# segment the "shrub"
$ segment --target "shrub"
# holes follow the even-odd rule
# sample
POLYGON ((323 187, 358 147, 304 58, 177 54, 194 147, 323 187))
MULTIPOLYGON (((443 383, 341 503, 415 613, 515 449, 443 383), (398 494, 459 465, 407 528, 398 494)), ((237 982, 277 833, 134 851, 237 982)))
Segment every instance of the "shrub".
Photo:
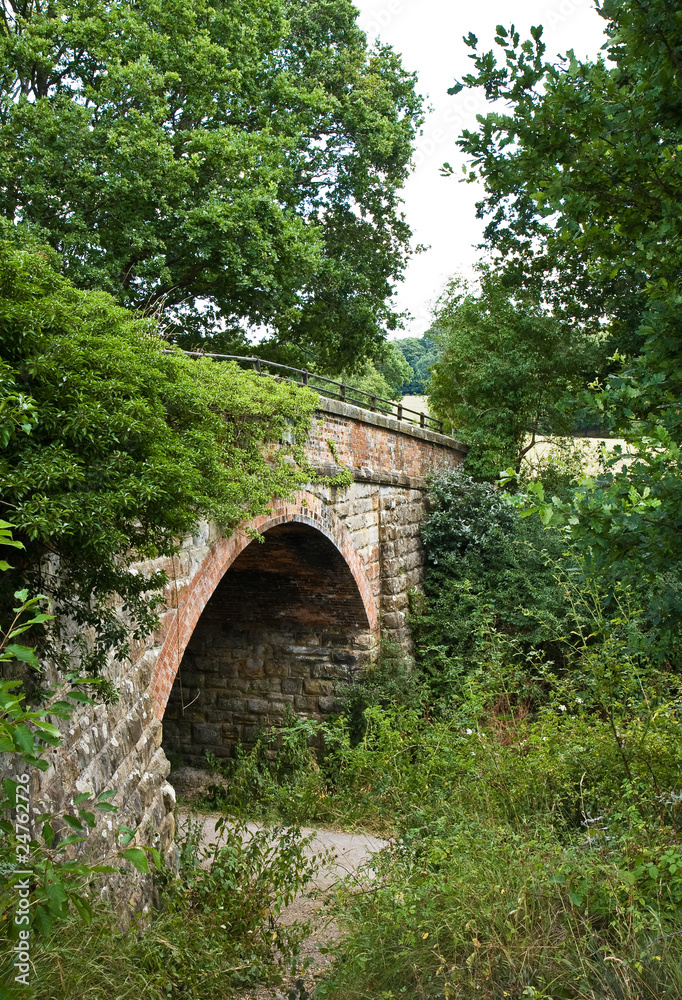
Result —
POLYGON ((391 843, 367 865, 367 879, 350 879, 338 892, 333 911, 347 934, 335 949, 335 963, 318 990, 319 996, 355 1000, 412 998, 533 997, 548 1000, 639 1000, 680 996, 682 966, 675 944, 682 925, 682 799, 680 787, 682 736, 677 675, 644 657, 638 645, 639 615, 622 600, 618 616, 606 617, 600 594, 560 588, 576 627, 559 665, 526 643, 526 634, 494 630, 489 619, 474 632, 475 657, 462 656, 461 684, 450 688, 447 711, 432 711, 429 679, 395 676, 387 660, 368 675, 361 734, 350 715, 325 724, 297 721, 280 733, 263 734, 259 749, 237 761, 241 811, 363 826, 389 834, 391 843))
POLYGON ((33 590, 49 593, 79 626, 95 630, 95 646, 87 652, 96 671, 112 646, 124 658, 130 639, 149 633, 155 624, 156 599, 166 576, 139 572, 132 564, 144 558, 173 554, 180 538, 203 518, 212 518, 228 533, 242 520, 268 511, 272 497, 286 495, 308 477, 291 459, 302 458, 300 445, 284 443, 305 437, 317 395, 206 359, 195 361, 167 348, 153 322, 137 318, 104 293, 78 291, 59 273, 56 255, 4 227, 0 233, 0 408, 0 491, 26 549, 15 570, 6 574, 0 607, 11 606, 11 593, 28 582, 33 590), (115 594, 125 604, 126 622, 116 612, 115 594))
POLYGON ((566 596, 558 578, 563 569, 564 537, 558 530, 544 530, 538 519, 523 519, 501 491, 488 483, 477 483, 457 471, 448 471, 434 478, 430 485, 431 512, 421 527, 427 559, 423 598, 418 594, 413 603, 413 627, 417 643, 417 659, 427 687, 430 706, 443 710, 454 696, 458 696, 469 672, 477 662, 488 657, 487 638, 493 631, 515 639, 521 659, 539 656, 553 660, 566 658, 567 648, 560 640, 574 628, 566 596))
POLYGON ((307 849, 310 843, 294 829, 248 830, 242 823, 222 826, 213 845, 200 846, 201 823, 189 821, 182 827, 178 839, 180 865, 177 875, 166 869, 161 879, 161 911, 124 934, 116 926, 115 918, 100 905, 92 924, 86 931, 72 923, 50 939, 37 955, 34 980, 37 996, 57 1000, 155 1000, 226 1000, 238 988, 258 983, 278 984, 289 967, 298 965, 300 944, 308 930, 306 923, 283 925, 278 920, 282 910, 307 883, 316 870, 316 862, 307 849))

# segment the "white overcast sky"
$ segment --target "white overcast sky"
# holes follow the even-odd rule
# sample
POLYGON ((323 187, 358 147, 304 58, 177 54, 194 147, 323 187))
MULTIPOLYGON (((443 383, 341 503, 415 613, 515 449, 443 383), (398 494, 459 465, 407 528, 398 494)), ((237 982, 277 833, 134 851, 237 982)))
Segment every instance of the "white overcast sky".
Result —
POLYGON ((578 57, 595 57, 604 41, 603 21, 595 11, 593 0, 481 0, 469 4, 455 0, 353 0, 360 13, 359 22, 371 41, 378 38, 401 54, 405 67, 418 73, 419 89, 432 107, 418 141, 414 172, 404 189, 405 213, 414 233, 415 244, 426 244, 430 249, 413 257, 396 299, 397 306, 414 316, 400 335, 420 336, 429 326, 431 308, 449 276, 457 272, 469 275, 480 252, 474 248, 481 238, 482 224, 475 216, 475 202, 480 199, 480 189, 475 185, 459 183, 463 159, 454 143, 461 129, 475 126, 475 114, 486 112, 485 100, 466 91, 454 97, 447 94, 455 79, 470 71, 469 50, 461 39, 472 30, 486 50, 492 47, 496 24, 513 25, 527 38, 531 25, 543 24, 548 57, 574 49, 578 57), (439 171, 444 161, 449 161, 456 172, 452 178, 441 178, 439 171))

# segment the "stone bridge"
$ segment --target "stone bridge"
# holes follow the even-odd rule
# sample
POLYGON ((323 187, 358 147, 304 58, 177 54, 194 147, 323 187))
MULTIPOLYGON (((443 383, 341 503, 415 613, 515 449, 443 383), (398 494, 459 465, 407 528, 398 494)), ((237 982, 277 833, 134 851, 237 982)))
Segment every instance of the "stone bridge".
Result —
POLYGON ((349 678, 376 653, 380 638, 391 639, 409 653, 410 639, 406 618, 409 592, 422 581, 423 559, 418 527, 424 512, 424 477, 430 471, 460 464, 464 448, 444 435, 334 400, 323 400, 305 451, 316 472, 333 477, 342 467, 353 470, 353 484, 347 488, 309 488, 288 502, 275 503, 272 513, 252 523, 264 540, 259 543, 243 530, 228 539, 213 536, 209 530, 185 543, 177 564, 168 570, 174 576, 169 592, 163 644, 151 680, 155 716, 163 720, 164 748, 170 756, 196 766, 205 765, 207 751, 224 757, 236 741, 253 742, 260 726, 277 724, 288 711, 319 718, 334 709, 334 682, 349 678))
POLYGON ((333 477, 342 468, 351 469, 354 481, 348 488, 310 486, 246 527, 259 531, 261 541, 244 529, 226 539, 207 523, 184 541, 177 558, 156 563, 166 569, 169 579, 160 634, 134 649, 131 664, 112 664, 112 679, 121 693, 117 704, 87 709, 71 729, 52 767, 38 780, 45 805, 63 806, 75 791, 117 790, 117 820, 167 846, 173 838, 173 789, 167 784, 168 760, 205 767, 207 751, 227 757, 236 741, 253 742, 261 725, 277 725, 288 712, 321 718, 334 709, 336 682, 350 678, 376 655, 381 640, 392 640, 408 655, 412 649, 407 618, 409 592, 422 582, 424 561, 419 532, 425 504, 425 476, 436 469, 457 467, 466 451, 457 441, 421 427, 338 401, 322 399, 305 451, 316 473, 333 477))

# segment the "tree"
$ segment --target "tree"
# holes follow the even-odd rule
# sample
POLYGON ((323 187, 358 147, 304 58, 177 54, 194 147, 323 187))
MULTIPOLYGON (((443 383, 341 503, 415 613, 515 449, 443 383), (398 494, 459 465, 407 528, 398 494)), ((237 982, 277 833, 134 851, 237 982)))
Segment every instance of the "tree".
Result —
POLYGON ((572 392, 584 386, 592 352, 588 339, 571 337, 563 324, 547 313, 530 295, 514 297, 491 272, 482 269, 480 292, 476 294, 459 279, 451 281, 438 304, 434 319, 441 356, 433 367, 428 398, 433 413, 444 421, 445 426, 471 447, 466 461, 468 470, 479 478, 496 479, 500 471, 512 465, 518 470, 524 455, 533 445, 538 431, 568 430, 571 418, 564 407, 572 392))
POLYGON ((387 342, 374 360, 368 360, 355 372, 344 373, 343 378, 350 386, 385 399, 395 400, 401 398, 403 385, 412 375, 412 370, 401 352, 393 342, 387 342))
POLYGON ((478 211, 487 218, 486 244, 499 253, 500 278, 517 289, 530 290, 552 305, 555 315, 608 332, 614 361, 589 401, 610 427, 627 438, 637 456, 624 471, 613 463, 605 474, 579 488, 569 520, 590 571, 615 588, 620 580, 631 584, 647 609, 653 636, 659 635, 664 653, 678 642, 682 619, 679 596, 682 579, 680 446, 682 442, 682 340, 680 333, 682 238, 682 16, 676 0, 605 0, 600 9, 606 26, 608 60, 580 63, 572 53, 555 64, 545 62, 540 28, 532 28, 532 40, 521 41, 518 32, 499 27, 496 41, 504 57, 500 65, 493 52, 478 54, 476 37, 469 35, 476 71, 452 89, 483 86, 489 100, 508 102, 511 111, 484 116, 477 131, 463 133, 459 146, 473 158, 468 177, 484 179, 487 194, 478 211))
POLYGON ((424 395, 428 393, 432 367, 440 357, 440 349, 433 339, 434 330, 420 338, 404 338, 393 342, 403 355, 413 371, 413 377, 402 385, 402 390, 405 394, 424 395))
POLYGON ((181 537, 202 518, 212 518, 228 533, 243 519, 266 512, 273 496, 286 495, 308 477, 290 459, 301 456, 300 446, 269 447, 293 433, 304 439, 317 397, 313 392, 264 379, 229 364, 190 360, 164 346, 153 321, 137 319, 105 293, 77 291, 59 272, 59 261, 51 250, 31 244, 16 245, 16 231, 10 225, 0 241, 0 397, 0 495, 24 547, 14 569, 3 574, 0 610, 12 605, 12 593, 27 583, 33 591, 50 594, 60 615, 95 630, 95 646, 84 650, 94 671, 112 646, 124 657, 129 640, 149 633, 154 626, 156 601, 166 575, 137 573, 132 565, 136 560, 175 553, 181 537), (122 599, 128 622, 121 620, 111 599, 115 593, 122 599))
POLYGON ((0 23, 0 212, 8 219, 33 228, 62 255, 67 275, 80 288, 108 291, 123 305, 162 314, 169 333, 194 346, 212 336, 214 348, 245 349, 245 326, 256 326, 276 343, 294 344, 300 356, 336 370, 372 354, 398 319, 386 303, 407 259, 410 231, 400 211, 399 189, 407 176, 414 134, 421 120, 421 100, 393 51, 380 46, 369 52, 351 0, 183 0, 120 2, 57 0, 5 0, 0 23))

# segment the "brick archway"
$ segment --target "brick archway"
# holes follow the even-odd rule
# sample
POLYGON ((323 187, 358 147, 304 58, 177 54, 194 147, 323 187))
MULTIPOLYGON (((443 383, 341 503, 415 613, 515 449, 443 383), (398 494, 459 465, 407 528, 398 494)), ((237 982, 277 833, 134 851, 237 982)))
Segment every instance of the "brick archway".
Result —
MULTIPOLYGON (((220 538, 213 546, 178 603, 171 620, 166 626, 164 640, 151 680, 155 718, 162 719, 179 666, 188 643, 209 600, 227 571, 243 550, 254 540, 241 529, 228 538, 220 538)), ((292 522, 307 525, 324 535, 341 554, 353 577, 363 604, 370 633, 378 633, 379 621, 374 596, 364 567, 347 528, 319 498, 306 491, 300 491, 289 501, 277 501, 271 512, 252 521, 248 526, 262 534, 278 525, 292 522)))

